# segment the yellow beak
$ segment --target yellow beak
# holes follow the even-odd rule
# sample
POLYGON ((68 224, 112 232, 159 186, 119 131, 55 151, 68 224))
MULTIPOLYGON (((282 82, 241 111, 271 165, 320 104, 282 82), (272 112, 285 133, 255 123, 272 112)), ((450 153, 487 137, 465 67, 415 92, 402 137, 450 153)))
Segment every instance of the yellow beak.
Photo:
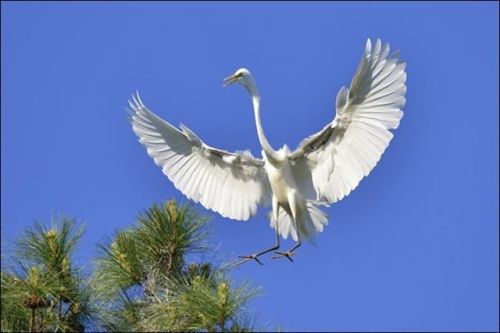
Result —
POLYGON ((223 83, 223 87, 227 87, 227 86, 236 82, 237 80, 237 78, 234 74, 229 76, 225 78, 224 77, 223 83))

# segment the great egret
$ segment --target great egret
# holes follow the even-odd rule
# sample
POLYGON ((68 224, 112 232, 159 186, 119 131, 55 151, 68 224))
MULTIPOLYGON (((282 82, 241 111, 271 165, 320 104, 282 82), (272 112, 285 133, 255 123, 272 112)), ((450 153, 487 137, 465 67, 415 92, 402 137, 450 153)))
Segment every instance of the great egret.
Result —
POLYGON ((256 213, 258 206, 271 203, 270 226, 276 230, 276 244, 268 249, 242 257, 245 261, 253 259, 260 263, 259 256, 280 249, 280 235, 285 239, 290 235, 296 243, 292 248, 273 257, 286 257, 292 261, 293 251, 300 246, 302 239, 310 239, 328 224, 327 215, 318 207, 340 201, 355 188, 363 177, 368 175, 379 160, 394 135, 388 130, 397 128, 403 115, 401 110, 405 103, 406 83, 405 63, 399 60, 397 51, 389 56, 389 44, 377 40, 373 48, 368 38, 362 58, 349 88, 341 87, 336 98, 336 117, 321 130, 303 140, 292 153, 286 145, 277 151, 272 148, 265 136, 260 117, 260 96, 253 77, 247 69, 241 68, 225 79, 224 87, 237 82, 245 87, 251 95, 258 137, 262 148, 262 159, 254 158, 248 150, 232 153, 209 146, 187 127, 181 124, 180 130, 160 118, 145 106, 138 94, 130 100, 132 128, 150 156, 179 190, 190 199, 226 217, 237 220, 247 220, 256 213))

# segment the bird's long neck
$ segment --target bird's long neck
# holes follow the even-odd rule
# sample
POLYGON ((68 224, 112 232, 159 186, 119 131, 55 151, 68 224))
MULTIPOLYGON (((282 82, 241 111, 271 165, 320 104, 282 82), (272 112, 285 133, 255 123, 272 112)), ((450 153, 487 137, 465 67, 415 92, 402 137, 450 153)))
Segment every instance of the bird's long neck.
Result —
POLYGON ((262 148, 267 155, 271 157, 275 155, 275 152, 269 143, 266 137, 262 126, 260 114, 260 97, 256 88, 253 92, 251 91, 255 119, 258 138, 262 148))

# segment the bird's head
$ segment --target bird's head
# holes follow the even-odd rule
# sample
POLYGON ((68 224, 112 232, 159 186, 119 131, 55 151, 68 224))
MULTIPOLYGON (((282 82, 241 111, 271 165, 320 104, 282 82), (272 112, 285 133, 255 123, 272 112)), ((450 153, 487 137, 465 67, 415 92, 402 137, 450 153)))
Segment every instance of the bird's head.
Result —
POLYGON ((250 93, 254 92, 256 89, 255 83, 251 74, 250 71, 245 68, 241 68, 237 70, 232 74, 224 79, 224 85, 222 86, 226 87, 232 84, 237 83, 241 84, 243 86, 248 89, 250 93))

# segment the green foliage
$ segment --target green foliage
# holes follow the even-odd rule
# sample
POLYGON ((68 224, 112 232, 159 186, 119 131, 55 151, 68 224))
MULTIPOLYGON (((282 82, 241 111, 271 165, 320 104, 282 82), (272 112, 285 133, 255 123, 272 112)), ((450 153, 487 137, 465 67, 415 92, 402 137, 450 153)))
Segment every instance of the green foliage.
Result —
POLYGON ((116 233, 114 239, 98 245, 99 255, 96 261, 96 271, 94 282, 96 293, 113 297, 117 292, 135 285, 143 286, 147 291, 149 284, 156 283, 160 280, 164 281, 168 277, 178 276, 181 272, 186 255, 200 252, 206 249, 205 241, 208 235, 207 219, 198 215, 187 205, 179 208, 175 201, 169 201, 163 205, 154 205, 139 215, 137 227, 125 229, 116 233))
POLYGON ((212 252, 207 243, 209 232, 206 218, 199 215, 187 205, 180 206, 173 200, 161 205, 154 205, 139 214, 136 225, 118 231, 113 237, 98 245, 98 252, 92 276, 89 280, 82 269, 75 266, 73 256, 84 229, 76 227, 76 220, 66 217, 58 218, 48 226, 38 222, 23 232, 15 244, 13 255, 8 257, 6 268, 2 267, 1 278, 1 331, 68 332, 89 330, 124 331, 174 331, 247 332, 253 329, 253 319, 245 309, 247 303, 260 292, 246 283, 235 284, 229 277, 227 269, 199 259, 212 252))
POLYGON ((5 271, 2 271, 2 300, 1 307, 2 331, 83 331, 85 323, 91 318, 92 310, 83 280, 79 272, 75 270, 71 260, 75 247, 83 232, 83 229, 75 230, 75 220, 68 218, 61 218, 48 227, 37 221, 32 228, 27 228, 16 243, 14 252, 16 256, 5 271))
POLYGON ((32 228, 27 228, 16 244, 17 256, 30 264, 43 266, 46 271, 54 274, 63 279, 71 275, 71 271, 70 258, 74 251, 77 244, 83 233, 83 227, 75 231, 75 222, 72 218, 63 217, 49 228, 45 226, 40 222, 36 222, 32 228))
POLYGON ((225 331, 229 330, 233 331, 236 327, 240 327, 246 318, 240 316, 240 311, 249 300, 258 294, 258 290, 252 290, 247 283, 231 288, 231 283, 225 274, 217 273, 210 278, 205 278, 200 275, 196 275, 190 283, 181 283, 177 285, 178 289, 176 293, 178 297, 172 302, 175 306, 177 313, 185 314, 189 314, 190 318, 186 323, 185 329, 192 331, 204 330, 213 331, 225 331))
POLYGON ((99 245, 100 253, 96 261, 96 270, 92 284, 101 307, 100 324, 108 331, 249 331, 249 316, 245 313, 244 308, 248 301, 257 294, 257 290, 251 289, 247 283, 235 286, 230 281, 225 270, 206 263, 194 263, 186 264, 186 256, 203 253, 209 249, 205 241, 208 235, 207 220, 194 212, 188 205, 180 206, 174 201, 169 201, 163 205, 154 205, 139 215, 137 225, 116 233, 114 238, 99 245))

